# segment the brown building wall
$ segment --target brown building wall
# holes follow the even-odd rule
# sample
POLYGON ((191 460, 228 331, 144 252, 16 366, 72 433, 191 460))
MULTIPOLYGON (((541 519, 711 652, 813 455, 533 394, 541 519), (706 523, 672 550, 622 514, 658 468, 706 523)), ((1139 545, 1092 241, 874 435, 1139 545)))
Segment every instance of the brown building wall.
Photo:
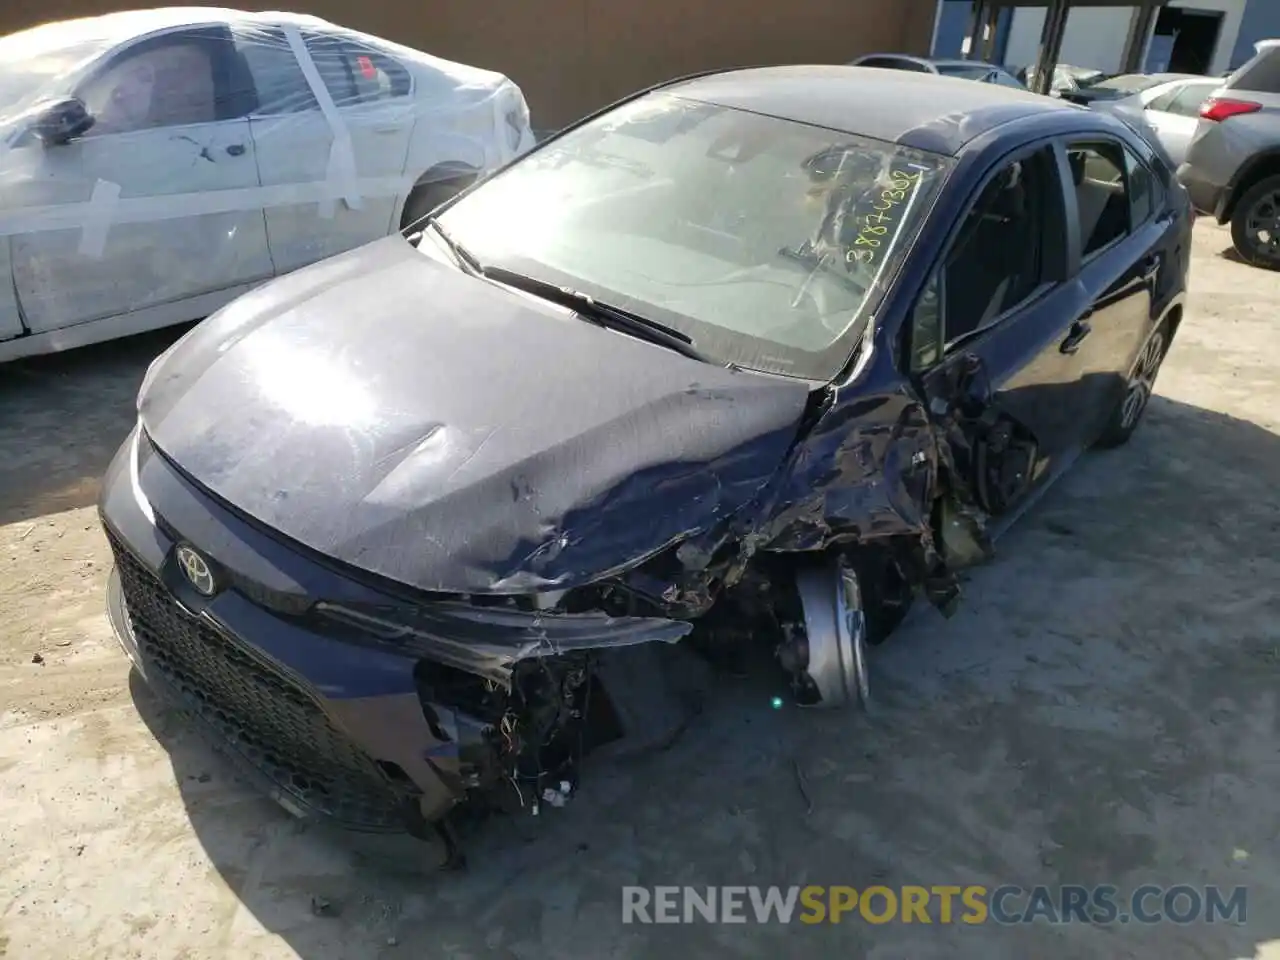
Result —
MULTIPOLYGON (((297 9, 449 58, 505 72, 521 85, 531 105, 535 127, 555 128, 634 90, 678 75, 731 66, 795 62, 843 62, 875 49, 927 53, 937 0, 487 0, 434 0, 412 3, 401 0, 302 0, 293 4, 266 3, 250 9, 297 9)), ((141 6, 123 0, 0 0, 0 34, 46 21, 141 6)))

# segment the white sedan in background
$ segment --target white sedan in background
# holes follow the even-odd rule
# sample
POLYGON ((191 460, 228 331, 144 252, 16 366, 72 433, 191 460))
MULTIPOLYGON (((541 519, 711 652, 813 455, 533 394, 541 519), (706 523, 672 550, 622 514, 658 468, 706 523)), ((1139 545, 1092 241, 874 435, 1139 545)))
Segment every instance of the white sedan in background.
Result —
POLYGON ((1196 130, 1201 105, 1223 83, 1223 79, 1196 75, 1134 75, 1113 78, 1102 83, 1095 89, 1102 90, 1114 85, 1114 97, 1091 100, 1088 104, 1092 109, 1112 111, 1145 124, 1176 164, 1183 163, 1188 145, 1196 130))
POLYGON ((387 235, 421 217, 444 199, 533 145, 527 105, 519 87, 500 74, 465 66, 307 16, 198 8, 162 8, 54 23, 0 38, 0 361, 78 346, 203 317, 264 280, 387 235))

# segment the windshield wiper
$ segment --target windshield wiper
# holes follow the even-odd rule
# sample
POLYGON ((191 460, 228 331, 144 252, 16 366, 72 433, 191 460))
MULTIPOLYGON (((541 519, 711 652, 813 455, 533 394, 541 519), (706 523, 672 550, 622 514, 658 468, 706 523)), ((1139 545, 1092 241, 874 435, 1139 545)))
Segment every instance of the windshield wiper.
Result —
POLYGON ((436 234, 465 271, 473 275, 511 286, 572 309, 596 323, 667 348, 697 361, 736 369, 734 364, 720 363, 696 348, 691 338, 676 329, 618 307, 599 301, 587 294, 501 267, 482 265, 475 255, 451 236, 434 217, 425 222, 436 234))
POLYGON ((698 349, 687 335, 662 323, 613 305, 602 302, 585 293, 501 267, 485 266, 479 273, 486 278, 525 291, 541 298, 570 308, 597 324, 670 349, 688 358, 714 365, 731 368, 735 365, 719 362, 698 349))
POLYGON ((437 219, 433 217, 426 221, 426 226, 432 229, 459 263, 467 272, 477 276, 484 276, 484 270, 476 257, 472 253, 459 243, 442 227, 437 219))

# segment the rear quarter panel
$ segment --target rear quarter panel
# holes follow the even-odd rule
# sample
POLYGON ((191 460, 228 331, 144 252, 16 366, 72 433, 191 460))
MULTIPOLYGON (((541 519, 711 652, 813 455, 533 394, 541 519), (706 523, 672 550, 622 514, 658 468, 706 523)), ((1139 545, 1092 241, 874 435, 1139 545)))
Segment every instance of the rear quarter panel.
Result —
POLYGON ((487 172, 506 162, 513 152, 500 134, 509 95, 507 87, 458 86, 429 68, 421 67, 415 70, 416 96, 414 128, 411 135, 406 170, 406 177, 420 179, 436 168, 463 167, 479 172, 487 172))

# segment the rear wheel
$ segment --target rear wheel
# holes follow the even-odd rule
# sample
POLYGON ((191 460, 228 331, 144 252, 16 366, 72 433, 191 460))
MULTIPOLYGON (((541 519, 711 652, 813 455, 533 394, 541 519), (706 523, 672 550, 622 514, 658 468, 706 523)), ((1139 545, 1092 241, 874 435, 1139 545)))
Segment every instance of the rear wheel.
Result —
POLYGON ((1239 200, 1232 217, 1231 228, 1233 243, 1239 255, 1252 265, 1280 271, 1280 176, 1271 176, 1254 185, 1239 200))
POLYGON ((1130 373, 1123 398, 1113 412, 1096 446, 1104 448, 1118 447, 1128 441, 1141 420, 1150 399, 1158 373, 1169 345, 1169 324, 1162 324, 1150 337, 1140 353, 1130 373))

